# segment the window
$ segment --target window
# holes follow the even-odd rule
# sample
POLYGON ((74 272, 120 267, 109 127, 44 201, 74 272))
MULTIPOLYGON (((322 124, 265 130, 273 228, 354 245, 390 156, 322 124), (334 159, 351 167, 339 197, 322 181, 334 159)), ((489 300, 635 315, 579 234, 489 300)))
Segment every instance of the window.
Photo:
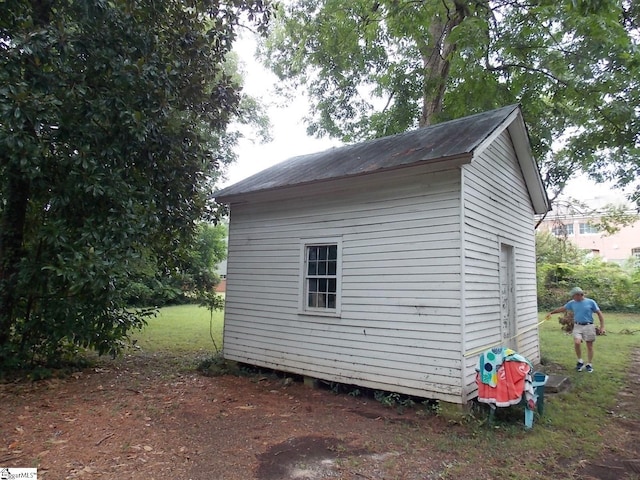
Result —
POLYGON ((579 233, 582 234, 595 234, 599 233, 599 230, 594 226, 588 223, 580 223, 579 226, 579 233))
POLYGON ((636 248, 632 248, 632 256, 638 259, 640 259, 640 247, 634 247, 636 248))
POLYGON ((552 231, 553 235, 557 236, 562 237, 569 235, 573 235, 574 231, 573 227, 574 227, 572 223, 570 224, 558 224, 553 226, 552 231))
POLYGON ((339 291, 340 253, 340 242, 304 243, 304 264, 303 311, 328 314, 337 314, 339 310, 339 291))

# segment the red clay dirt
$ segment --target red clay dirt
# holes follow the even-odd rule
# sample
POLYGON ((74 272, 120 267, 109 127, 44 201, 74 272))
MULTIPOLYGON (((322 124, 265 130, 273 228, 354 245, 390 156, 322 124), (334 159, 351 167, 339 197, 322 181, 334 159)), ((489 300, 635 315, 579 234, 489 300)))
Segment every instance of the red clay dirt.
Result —
MULTIPOLYGON (((64 378, 33 382, 24 381, 0 385, 0 467, 38 467, 38 479, 85 479, 284 480, 288 479, 309 480, 332 478, 353 480, 492 479, 491 465, 480 465, 450 446, 476 445, 473 429, 426 412, 423 407, 404 410, 386 407, 374 399, 334 393, 327 389, 313 389, 301 382, 272 375, 206 377, 180 366, 174 359, 138 354, 111 361, 101 360, 97 365, 64 378)), ((640 375, 635 373, 621 393, 607 454, 598 462, 574 461, 572 465, 547 467, 538 478, 639 479, 637 459, 640 442, 640 375)), ((640 354, 636 356, 635 372, 640 372, 640 354)), ((504 461, 491 456, 487 462, 504 461)))

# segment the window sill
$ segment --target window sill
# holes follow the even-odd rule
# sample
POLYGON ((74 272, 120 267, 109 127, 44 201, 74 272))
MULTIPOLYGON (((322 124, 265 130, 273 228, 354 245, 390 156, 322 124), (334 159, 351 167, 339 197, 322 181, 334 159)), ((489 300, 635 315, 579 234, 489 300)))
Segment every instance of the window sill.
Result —
POLYGON ((340 318, 341 316, 340 312, 336 311, 309 310, 299 310, 298 313, 299 315, 308 316, 320 316, 325 317, 340 318))

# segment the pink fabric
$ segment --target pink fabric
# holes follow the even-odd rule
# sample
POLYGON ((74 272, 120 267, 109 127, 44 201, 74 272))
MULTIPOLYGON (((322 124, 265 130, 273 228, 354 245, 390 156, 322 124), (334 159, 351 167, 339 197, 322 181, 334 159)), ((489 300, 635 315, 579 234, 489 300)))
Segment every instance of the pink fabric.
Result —
POLYGON ((499 407, 505 407, 519 403, 525 390, 525 380, 531 369, 528 363, 513 361, 505 361, 499 368, 497 373, 498 377, 497 385, 493 387, 482 382, 478 374, 476 378, 476 382, 478 387, 478 402, 494 404, 499 407))

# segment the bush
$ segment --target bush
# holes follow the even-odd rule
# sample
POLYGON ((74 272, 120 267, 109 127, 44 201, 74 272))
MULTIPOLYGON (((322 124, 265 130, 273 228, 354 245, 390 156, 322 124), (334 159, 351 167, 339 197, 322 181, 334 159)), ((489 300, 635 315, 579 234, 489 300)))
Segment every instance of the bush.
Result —
POLYGON ((575 286, 579 286, 586 292, 589 297, 594 299, 603 310, 616 311, 640 311, 640 284, 637 280, 640 276, 637 270, 630 271, 615 263, 605 262, 598 258, 588 260, 581 264, 573 265, 562 263, 538 265, 538 304, 540 309, 552 309, 564 304, 569 300, 568 291, 575 286))

